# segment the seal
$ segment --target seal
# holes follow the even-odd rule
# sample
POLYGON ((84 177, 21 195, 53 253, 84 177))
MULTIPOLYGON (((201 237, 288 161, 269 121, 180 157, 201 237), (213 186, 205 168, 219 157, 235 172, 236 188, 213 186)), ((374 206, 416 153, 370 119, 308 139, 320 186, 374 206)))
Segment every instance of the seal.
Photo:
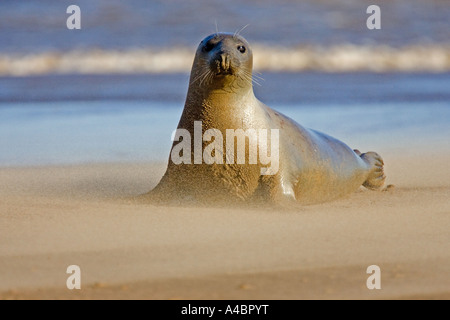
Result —
MULTIPOLYGON (((311 204, 333 200, 353 192, 362 185, 371 190, 381 189, 385 180, 382 158, 375 152, 362 153, 352 149, 342 142, 321 132, 305 128, 293 120, 263 104, 254 96, 252 75, 253 56, 251 47, 242 36, 229 33, 216 33, 205 38, 198 46, 192 68, 186 100, 172 148, 166 172, 157 186, 144 197, 165 202, 181 201, 182 205, 189 201, 200 203, 216 203, 221 200, 229 204, 256 202, 311 204), (271 147, 271 165, 270 169, 260 156, 255 163, 247 163, 237 160, 239 146, 224 150, 233 143, 223 141, 223 136, 229 137, 230 130, 245 132, 245 159, 252 158, 252 146, 257 145, 257 152, 266 154, 268 146, 262 143, 257 134, 249 134, 264 130, 277 131, 278 135, 265 134, 271 147), (200 148, 206 153, 210 152, 215 161, 199 158, 193 153, 200 148), (200 133, 200 138, 188 139, 200 133), (216 148, 211 148, 213 137, 216 148), (182 142, 186 148, 179 148, 182 142)), ((232 142, 235 142, 235 136, 231 136, 232 142)))

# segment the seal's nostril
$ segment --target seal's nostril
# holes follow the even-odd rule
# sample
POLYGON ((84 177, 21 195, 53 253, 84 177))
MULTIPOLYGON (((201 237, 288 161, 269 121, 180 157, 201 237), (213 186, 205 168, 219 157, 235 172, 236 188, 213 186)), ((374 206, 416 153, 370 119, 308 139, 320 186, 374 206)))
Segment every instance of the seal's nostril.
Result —
POLYGON ((230 56, 228 54, 224 53, 222 53, 221 55, 220 53, 219 59, 220 63, 220 67, 224 70, 229 70, 230 66, 230 56))

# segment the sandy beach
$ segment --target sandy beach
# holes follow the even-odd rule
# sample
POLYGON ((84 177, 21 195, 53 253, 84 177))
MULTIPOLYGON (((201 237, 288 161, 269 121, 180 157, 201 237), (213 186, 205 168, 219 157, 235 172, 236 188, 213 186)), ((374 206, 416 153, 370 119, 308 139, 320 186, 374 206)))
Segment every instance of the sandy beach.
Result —
POLYGON ((450 171, 448 167, 450 156, 444 149, 434 153, 384 154, 388 183, 396 187, 386 192, 372 192, 362 188, 347 198, 290 212, 256 209, 159 207, 134 203, 128 198, 148 191, 157 183, 166 168, 163 163, 137 164, 116 164, 0 169, 0 299, 450 299, 450 201, 450 171), (68 265, 80 265, 82 276, 82 290, 69 291, 66 287, 68 265), (382 289, 371 291, 366 288, 366 268, 371 265, 380 265, 382 289))

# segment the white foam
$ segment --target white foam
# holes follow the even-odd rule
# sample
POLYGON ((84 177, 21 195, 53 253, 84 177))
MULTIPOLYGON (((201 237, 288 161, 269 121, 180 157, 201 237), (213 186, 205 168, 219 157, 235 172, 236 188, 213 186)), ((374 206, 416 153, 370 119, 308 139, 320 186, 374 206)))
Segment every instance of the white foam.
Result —
MULTIPOLYGON (((253 47, 255 70, 263 71, 299 72, 304 71, 345 72, 363 71, 376 72, 430 72, 437 73, 450 71, 450 45, 431 45, 425 46, 419 45, 397 48, 385 46, 363 46, 344 44, 330 47, 308 46, 292 48, 282 47, 269 47, 257 44, 253 47)), ((40 75, 52 73, 61 74, 116 74, 139 73, 170 73, 189 72, 194 58, 194 53, 192 49, 184 47, 165 49, 132 49, 121 51, 95 49, 83 51, 55 52, 48 52, 32 54, 0 54, 0 76, 19 76, 40 75)))

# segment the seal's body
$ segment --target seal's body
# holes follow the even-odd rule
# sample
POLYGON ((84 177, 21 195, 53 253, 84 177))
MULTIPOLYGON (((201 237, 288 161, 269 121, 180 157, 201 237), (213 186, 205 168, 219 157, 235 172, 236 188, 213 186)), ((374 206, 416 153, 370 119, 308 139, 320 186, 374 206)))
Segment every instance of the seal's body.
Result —
MULTIPOLYGON (((206 37, 198 47, 191 74, 189 87, 184 110, 177 129, 186 129, 193 137, 195 133, 194 122, 202 122, 202 134, 212 128, 224 134, 228 130, 248 130, 275 129, 279 131, 279 156, 276 173, 261 175, 263 164, 259 161, 252 164, 239 164, 235 161, 219 163, 175 163, 170 158, 166 173, 155 189, 149 194, 153 199, 164 201, 179 199, 205 203, 217 201, 227 201, 231 203, 246 202, 252 200, 282 203, 295 201, 304 204, 318 203, 334 199, 354 191, 362 185, 372 189, 379 189, 384 184, 383 162, 380 156, 373 152, 362 154, 358 151, 354 151, 343 143, 325 134, 304 128, 291 119, 273 110, 261 102, 254 96, 252 82, 252 52, 246 40, 237 35, 222 33, 206 37)), ((256 137, 250 135, 246 145, 257 144, 260 153, 262 147, 256 137)), ((250 149, 246 148, 246 160, 250 157, 250 149)), ((190 149, 192 153, 196 147, 193 140, 190 149)), ((209 143, 203 141, 203 148, 209 143)))

